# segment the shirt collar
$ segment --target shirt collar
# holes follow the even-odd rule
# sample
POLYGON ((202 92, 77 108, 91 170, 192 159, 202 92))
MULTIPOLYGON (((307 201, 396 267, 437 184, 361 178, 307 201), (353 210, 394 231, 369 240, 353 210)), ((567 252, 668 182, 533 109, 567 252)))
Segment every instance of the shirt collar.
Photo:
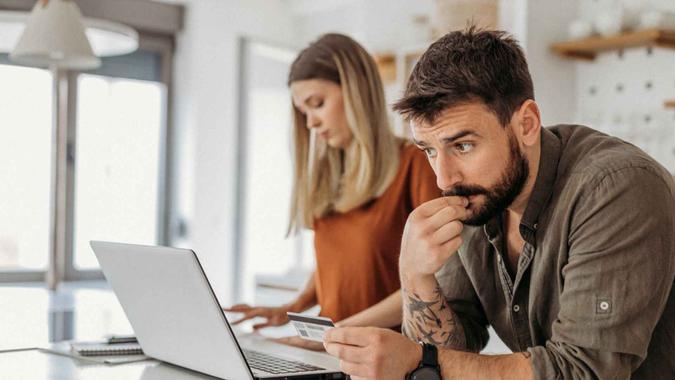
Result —
POLYGON ((540 161, 536 180, 525 211, 521 220, 520 229, 521 234, 525 240, 534 245, 534 234, 538 226, 538 220, 541 213, 545 208, 550 200, 557 175, 558 164, 561 156, 561 142, 555 134, 546 128, 542 128, 541 137, 541 150, 540 161))

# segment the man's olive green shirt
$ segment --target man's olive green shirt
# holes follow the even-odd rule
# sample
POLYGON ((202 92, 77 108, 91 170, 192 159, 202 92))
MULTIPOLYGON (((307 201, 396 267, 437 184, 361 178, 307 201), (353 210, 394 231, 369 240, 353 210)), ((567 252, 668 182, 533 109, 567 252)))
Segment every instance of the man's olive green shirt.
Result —
POLYGON ((517 266, 517 272, 511 274, 506 265, 501 215, 481 227, 466 227, 464 233, 464 244, 437 275, 447 300, 464 327, 467 349, 478 352, 488 342, 487 326, 491 325, 508 347, 515 352, 530 352, 535 379, 675 379, 675 299, 672 292, 675 270, 675 195, 672 177, 664 168, 635 146, 582 126, 561 125, 542 130, 541 158, 534 188, 520 224, 520 233, 526 242, 517 266))

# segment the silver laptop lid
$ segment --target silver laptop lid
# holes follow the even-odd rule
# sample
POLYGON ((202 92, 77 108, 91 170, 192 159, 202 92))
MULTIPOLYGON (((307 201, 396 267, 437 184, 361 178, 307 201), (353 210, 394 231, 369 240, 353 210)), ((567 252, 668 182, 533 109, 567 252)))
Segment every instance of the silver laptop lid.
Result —
POLYGON ((253 379, 253 376, 230 327, 193 251, 184 249, 92 241, 91 246, 109 283, 119 300, 145 353, 149 356, 174 364, 226 379, 253 379))

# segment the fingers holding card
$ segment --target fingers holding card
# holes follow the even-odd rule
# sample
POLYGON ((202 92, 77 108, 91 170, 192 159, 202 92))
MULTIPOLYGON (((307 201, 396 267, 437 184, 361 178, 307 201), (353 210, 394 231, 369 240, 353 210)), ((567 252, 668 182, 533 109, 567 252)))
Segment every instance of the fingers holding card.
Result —
POLYGON ((324 332, 336 326, 331 319, 323 317, 314 317, 296 313, 288 312, 287 314, 290 321, 296 330, 300 338, 316 342, 323 342, 324 332))

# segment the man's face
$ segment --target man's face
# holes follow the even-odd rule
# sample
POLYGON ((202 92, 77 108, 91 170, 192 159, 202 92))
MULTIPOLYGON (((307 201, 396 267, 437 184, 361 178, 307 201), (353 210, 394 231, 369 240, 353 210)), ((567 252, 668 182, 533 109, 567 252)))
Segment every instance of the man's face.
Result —
POLYGON ((436 175, 438 186, 446 196, 453 195, 468 197, 470 216, 461 222, 475 226, 482 225, 508 208, 521 192, 529 175, 528 161, 521 151, 518 141, 510 126, 503 127, 493 113, 480 102, 471 102, 452 107, 442 112, 433 123, 412 123, 413 138, 417 146, 425 152, 436 175))

